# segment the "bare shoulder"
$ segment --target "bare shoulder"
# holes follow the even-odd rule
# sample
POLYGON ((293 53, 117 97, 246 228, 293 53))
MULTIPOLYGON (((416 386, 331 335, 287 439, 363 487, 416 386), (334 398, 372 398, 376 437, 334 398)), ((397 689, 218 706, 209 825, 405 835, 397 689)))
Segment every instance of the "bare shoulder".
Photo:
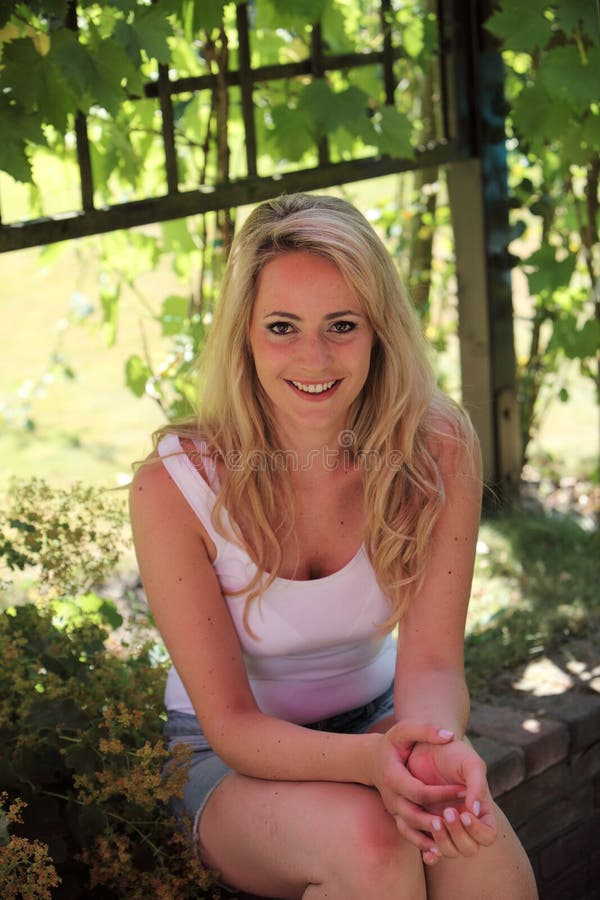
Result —
POLYGON ((428 416, 428 431, 426 444, 443 477, 457 475, 468 475, 481 478, 481 460, 479 439, 466 414, 458 408, 454 411, 432 410, 428 416))
POLYGON ((175 520, 186 524, 196 530, 200 530, 200 523, 164 465, 159 455, 155 451, 137 468, 129 490, 129 503, 133 530, 151 520, 171 523, 175 520))

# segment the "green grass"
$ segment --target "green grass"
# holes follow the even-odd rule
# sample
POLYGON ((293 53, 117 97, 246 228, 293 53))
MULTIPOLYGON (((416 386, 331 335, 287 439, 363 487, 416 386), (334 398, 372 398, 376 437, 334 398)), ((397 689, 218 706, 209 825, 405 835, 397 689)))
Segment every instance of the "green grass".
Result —
POLYGON ((600 594, 598 588, 600 549, 599 531, 586 529, 572 518, 515 508, 483 519, 467 626, 466 663, 470 686, 475 689, 482 687, 503 671, 549 653, 570 638, 583 636, 600 646, 600 594))
MULTIPOLYGON (((100 316, 97 310, 86 325, 61 327, 69 317, 73 295, 78 291, 98 307, 98 273, 81 267, 73 244, 65 253, 58 268, 44 269, 40 264, 38 250, 24 250, 0 256, 0 334, 2 338, 2 366, 0 372, 0 401, 15 410, 24 404, 19 392, 28 394, 28 383, 38 384, 47 370, 52 353, 58 350, 77 376, 71 381, 58 372, 31 397, 28 411, 36 426, 32 433, 17 427, 4 427, 0 436, 0 455, 3 462, 0 477, 0 488, 10 475, 26 476, 39 475, 60 487, 77 480, 112 488, 131 472, 131 462, 149 451, 149 434, 163 422, 163 415, 150 398, 137 399, 124 386, 124 363, 130 352, 141 352, 140 324, 142 320, 156 359, 160 357, 161 343, 153 324, 133 296, 123 298, 117 345, 108 348, 100 326, 100 316)), ((144 287, 155 306, 176 287, 175 278, 164 272, 144 287)))

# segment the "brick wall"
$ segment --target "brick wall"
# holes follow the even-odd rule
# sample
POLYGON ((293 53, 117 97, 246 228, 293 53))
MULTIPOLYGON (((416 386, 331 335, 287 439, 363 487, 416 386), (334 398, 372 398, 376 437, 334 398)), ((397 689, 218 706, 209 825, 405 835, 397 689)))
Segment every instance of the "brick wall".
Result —
POLYGON ((473 704, 469 730, 471 740, 488 765, 488 779, 495 799, 515 828, 533 864, 541 900, 600 900, 600 696, 594 692, 584 693, 568 692, 542 698, 527 695, 506 705, 473 704))

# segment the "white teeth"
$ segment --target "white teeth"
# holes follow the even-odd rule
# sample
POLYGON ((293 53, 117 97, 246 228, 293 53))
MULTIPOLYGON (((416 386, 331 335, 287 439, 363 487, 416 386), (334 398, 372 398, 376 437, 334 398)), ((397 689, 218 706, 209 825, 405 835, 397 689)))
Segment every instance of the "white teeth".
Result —
POLYGON ((326 383, 305 385, 299 382, 294 381, 290 382, 297 388, 302 391, 313 394, 314 393, 321 393, 325 391, 330 389, 337 382, 334 380, 326 383))

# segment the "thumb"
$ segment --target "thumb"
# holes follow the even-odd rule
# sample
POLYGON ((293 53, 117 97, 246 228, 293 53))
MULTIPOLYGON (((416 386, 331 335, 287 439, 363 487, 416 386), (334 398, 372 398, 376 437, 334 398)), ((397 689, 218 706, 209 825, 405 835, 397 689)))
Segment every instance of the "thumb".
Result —
POLYGON ((429 724, 401 720, 394 725, 388 732, 389 737, 393 744, 418 743, 443 744, 448 743, 453 740, 455 734, 451 731, 446 729, 441 729, 429 724))

